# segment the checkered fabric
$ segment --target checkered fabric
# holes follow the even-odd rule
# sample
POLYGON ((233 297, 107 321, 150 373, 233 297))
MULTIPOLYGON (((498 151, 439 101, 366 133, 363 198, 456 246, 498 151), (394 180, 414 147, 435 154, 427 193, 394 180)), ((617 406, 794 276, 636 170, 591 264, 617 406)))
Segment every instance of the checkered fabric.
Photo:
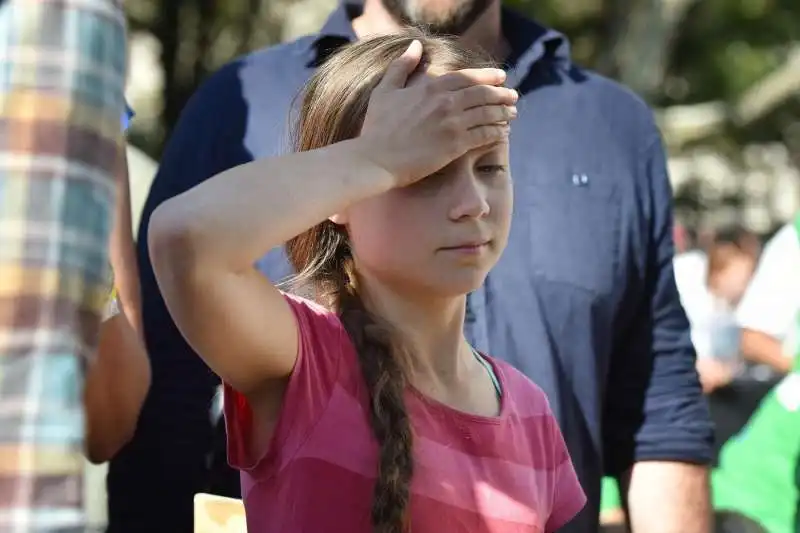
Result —
POLYGON ((93 352, 102 308, 108 297, 108 240, 115 189, 113 171, 121 146, 120 116, 124 108, 123 91, 126 58, 125 23, 120 0, 0 0, 0 531, 9 533, 34 532, 81 532, 85 531, 82 498, 83 445, 82 372, 87 355, 93 352))

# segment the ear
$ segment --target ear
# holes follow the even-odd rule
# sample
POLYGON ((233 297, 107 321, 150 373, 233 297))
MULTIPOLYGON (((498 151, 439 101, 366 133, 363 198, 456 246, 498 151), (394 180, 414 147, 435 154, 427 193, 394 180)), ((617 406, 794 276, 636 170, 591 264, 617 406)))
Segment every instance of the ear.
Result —
POLYGON ((328 220, 339 226, 343 226, 347 225, 348 221, 347 212, 340 212, 328 217, 328 220))

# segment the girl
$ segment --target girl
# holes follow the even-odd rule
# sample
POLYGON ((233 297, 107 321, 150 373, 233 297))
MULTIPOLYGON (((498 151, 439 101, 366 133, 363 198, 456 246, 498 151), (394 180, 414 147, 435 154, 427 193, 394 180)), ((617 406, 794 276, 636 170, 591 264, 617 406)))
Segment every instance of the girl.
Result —
POLYGON ((466 294, 479 287, 507 243, 513 195, 508 170, 508 121, 515 117, 516 92, 501 86, 505 74, 446 40, 409 33, 370 39, 345 48, 319 68, 306 90, 300 111, 296 154, 250 163, 228 171, 163 204, 151 217, 149 246, 160 288, 182 334, 224 382, 230 462, 240 470, 249 532, 494 532, 553 532, 572 518, 586 502, 543 392, 512 367, 476 352, 462 336, 466 294), (287 241, 287 255, 299 273, 295 286, 324 305, 280 292, 252 267, 256 258, 287 241))

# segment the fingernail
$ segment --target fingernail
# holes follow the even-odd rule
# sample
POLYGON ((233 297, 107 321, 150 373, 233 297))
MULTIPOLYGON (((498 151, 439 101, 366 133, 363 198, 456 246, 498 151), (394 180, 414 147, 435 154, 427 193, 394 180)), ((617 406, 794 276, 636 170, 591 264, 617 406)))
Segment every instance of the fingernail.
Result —
POLYGON ((496 69, 497 72, 499 77, 504 81, 507 75, 505 71, 501 69, 496 69))
POLYGON ((510 108, 509 110, 512 117, 516 117, 518 113, 517 108, 516 106, 510 106, 510 108))

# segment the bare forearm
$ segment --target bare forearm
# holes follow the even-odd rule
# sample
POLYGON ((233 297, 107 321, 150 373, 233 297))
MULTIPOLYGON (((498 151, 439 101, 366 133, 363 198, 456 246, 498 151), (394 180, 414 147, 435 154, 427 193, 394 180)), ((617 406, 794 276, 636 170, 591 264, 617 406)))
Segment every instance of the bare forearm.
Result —
POLYGON ((123 146, 121 152, 117 171, 119 187, 115 209, 114 224, 110 241, 110 259, 114 275, 114 280, 119 300, 132 327, 141 337, 142 333, 141 320, 141 300, 138 268, 135 255, 131 217, 130 186, 127 160, 123 146))
POLYGON ((745 359, 752 363, 768 365, 779 372, 786 373, 790 371, 792 359, 784 354, 782 343, 773 337, 762 332, 749 329, 743 329, 741 336, 741 349, 745 359))
POLYGON ((266 251, 281 244, 330 216, 365 198, 387 191, 394 185, 392 176, 359 155, 361 150, 358 139, 335 144, 316 150, 256 161, 230 169, 160 206, 153 215, 150 226, 150 241, 174 233, 172 242, 182 242, 182 247, 198 261, 198 255, 202 255, 202 261, 224 262, 227 268, 250 268, 253 262, 266 251))
POLYGON ((673 462, 661 462, 654 461, 636 463, 623 483, 627 497, 630 525, 633 533, 709 533, 711 529, 711 519, 712 515, 708 474, 708 469, 702 466, 673 462))
POLYGON ((86 413, 86 450, 88 458, 95 463, 107 461, 131 438, 135 430, 141 408, 149 389, 151 378, 150 366, 143 344, 124 314, 119 314, 105 321, 101 328, 98 353, 87 374, 84 395, 84 402, 86 413))

